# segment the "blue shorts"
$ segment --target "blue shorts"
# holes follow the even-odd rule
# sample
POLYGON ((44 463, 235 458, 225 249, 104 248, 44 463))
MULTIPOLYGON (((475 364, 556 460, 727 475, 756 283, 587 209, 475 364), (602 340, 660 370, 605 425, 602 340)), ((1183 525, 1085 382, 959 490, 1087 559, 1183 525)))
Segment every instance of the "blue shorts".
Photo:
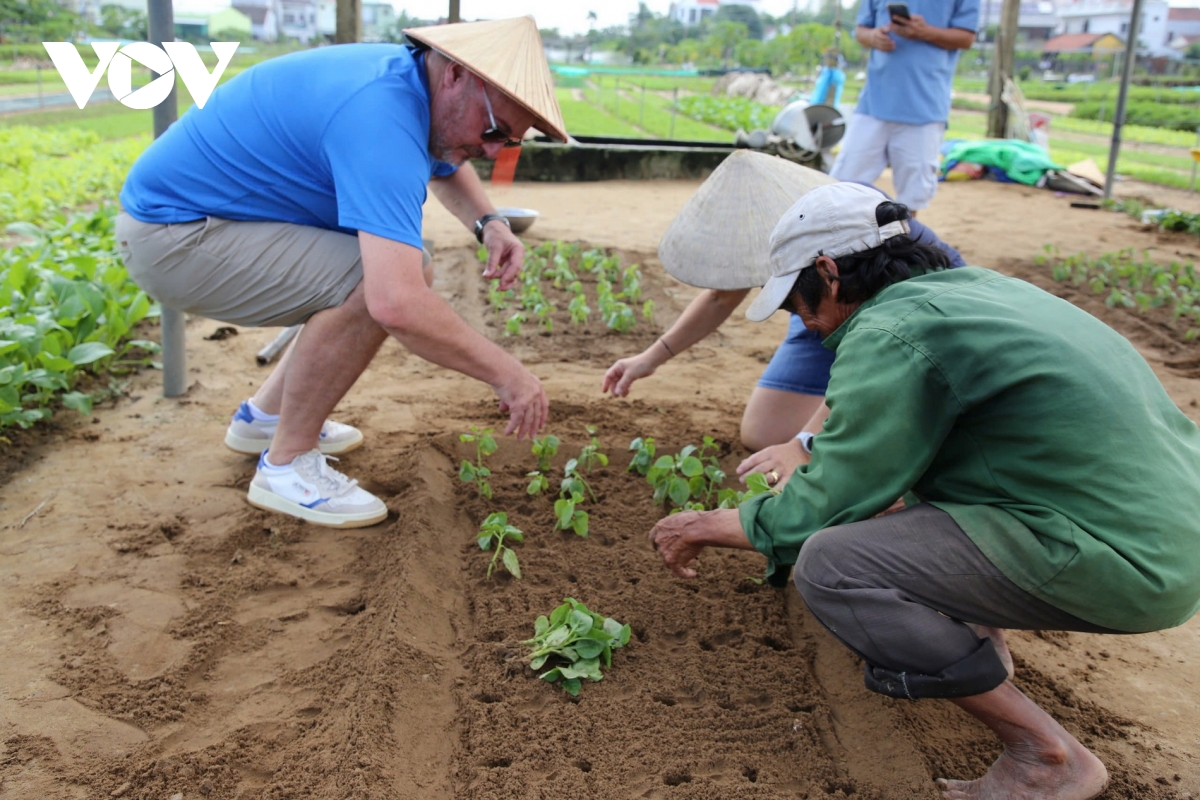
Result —
POLYGON ((821 396, 825 395, 835 354, 824 346, 822 335, 806 328, 799 315, 792 313, 787 337, 779 346, 758 382, 760 387, 795 393, 821 396))

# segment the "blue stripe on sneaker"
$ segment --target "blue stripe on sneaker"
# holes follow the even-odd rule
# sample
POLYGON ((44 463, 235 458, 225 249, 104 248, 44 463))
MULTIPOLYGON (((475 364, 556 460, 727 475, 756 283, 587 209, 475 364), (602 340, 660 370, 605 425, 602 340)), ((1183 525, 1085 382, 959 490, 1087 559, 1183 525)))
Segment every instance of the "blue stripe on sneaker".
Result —
POLYGON ((300 503, 298 504, 308 509, 312 509, 317 505, 328 500, 328 498, 321 498, 311 503, 300 503))
POLYGON ((234 416, 234 420, 240 420, 248 423, 252 423, 255 421, 247 401, 243 401, 239 406, 234 416))

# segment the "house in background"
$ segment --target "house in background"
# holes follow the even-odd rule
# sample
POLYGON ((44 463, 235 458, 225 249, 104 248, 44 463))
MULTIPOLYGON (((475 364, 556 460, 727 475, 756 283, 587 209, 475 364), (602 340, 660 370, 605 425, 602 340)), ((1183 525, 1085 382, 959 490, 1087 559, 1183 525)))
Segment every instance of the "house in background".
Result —
POLYGON ((319 35, 318 22, 318 9, 316 0, 279 0, 280 12, 280 22, 279 26, 280 36, 287 39, 294 39, 304 44, 310 43, 319 35))
POLYGON ((278 0, 241 0, 232 7, 250 18, 253 36, 255 40, 271 42, 276 41, 279 36, 279 25, 280 13, 278 0))
MULTIPOLYGON (((1018 17, 1018 41, 1043 42, 1053 36, 1059 25, 1059 21, 1054 0, 1021 0, 1018 17)), ((985 31, 994 26, 999 27, 1002 12, 1003 0, 983 0, 980 8, 979 29, 985 31)))
POLYGON ((174 12, 174 22, 175 36, 180 40, 206 42, 213 41, 218 34, 237 34, 239 39, 252 39, 252 23, 247 15, 231 7, 224 7, 211 13, 197 12, 179 9, 174 12))
MULTIPOLYGON (((1113 34, 1123 40, 1127 38, 1132 8, 1132 0, 1077 0, 1058 4, 1057 10, 1060 20, 1059 34, 1113 34)), ((1176 57, 1178 53, 1169 46, 1171 37, 1168 31, 1168 17, 1169 9, 1167 0, 1144 0, 1138 34, 1138 42, 1140 54, 1156 57, 1176 57)))

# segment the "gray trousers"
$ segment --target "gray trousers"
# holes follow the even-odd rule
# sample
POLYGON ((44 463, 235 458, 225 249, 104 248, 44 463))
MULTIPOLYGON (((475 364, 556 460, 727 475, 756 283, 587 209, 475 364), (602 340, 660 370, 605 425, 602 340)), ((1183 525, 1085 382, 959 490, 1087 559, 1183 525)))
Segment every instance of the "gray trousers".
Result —
POLYGON ((864 659, 867 688, 891 696, 903 698, 970 696, 992 690, 1005 680, 1006 672, 989 639, 980 639, 966 623, 1002 628, 1117 633, 1070 615, 1021 589, 992 564, 947 513, 926 503, 897 513, 857 523, 821 530, 804 542, 793 574, 795 583, 813 615, 840 640, 864 659))

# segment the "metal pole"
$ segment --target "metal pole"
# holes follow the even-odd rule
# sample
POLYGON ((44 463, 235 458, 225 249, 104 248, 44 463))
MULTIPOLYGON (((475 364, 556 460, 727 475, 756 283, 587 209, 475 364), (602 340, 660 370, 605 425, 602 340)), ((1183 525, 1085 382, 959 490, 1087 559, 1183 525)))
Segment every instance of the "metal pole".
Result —
POLYGON ((675 116, 676 118, 678 95, 679 90, 678 87, 674 87, 673 92, 673 100, 672 104, 669 134, 668 138, 673 140, 674 136, 675 116))
MULTIPOLYGON (((1193 157, 1192 169, 1191 170, 1190 192, 1194 193, 1196 188, 1197 166, 1197 160, 1193 157)), ((1198 126, 1196 130, 1196 142, 1195 147, 1200 149, 1200 126, 1198 126)))
POLYGON ((1133 5, 1118 97, 1114 118, 1114 124, 1104 190, 1104 199, 1111 199, 1115 175, 1116 163, 1119 155, 1121 139, 1121 130, 1124 123, 1128 89, 1136 59, 1136 52, 1141 11, 1143 0, 1134 0, 1133 5))
POLYGON ((361 41, 362 35, 362 0, 336 0, 335 9, 335 44, 355 43, 361 41))
POLYGON ((36 68, 37 70, 37 75, 39 108, 43 107, 43 95, 42 72, 42 68, 39 62, 36 68))
MULTIPOLYGON (((165 397, 176 397, 185 393, 187 376, 185 338, 186 321, 182 311, 164 307, 161 315, 163 379, 163 393, 165 397)), ((173 8, 170 0, 148 0, 147 11, 147 33, 149 42, 160 47, 165 42, 174 42, 173 8)), ((160 136, 178 119, 177 90, 175 84, 165 100, 153 109, 153 126, 155 139, 160 136)))
POLYGON ((449 6, 448 23, 457 23, 461 21, 460 8, 460 0, 449 0, 449 6))
POLYGON ((641 88, 639 115, 639 127, 644 127, 644 118, 645 96, 645 85, 643 84, 641 88))

